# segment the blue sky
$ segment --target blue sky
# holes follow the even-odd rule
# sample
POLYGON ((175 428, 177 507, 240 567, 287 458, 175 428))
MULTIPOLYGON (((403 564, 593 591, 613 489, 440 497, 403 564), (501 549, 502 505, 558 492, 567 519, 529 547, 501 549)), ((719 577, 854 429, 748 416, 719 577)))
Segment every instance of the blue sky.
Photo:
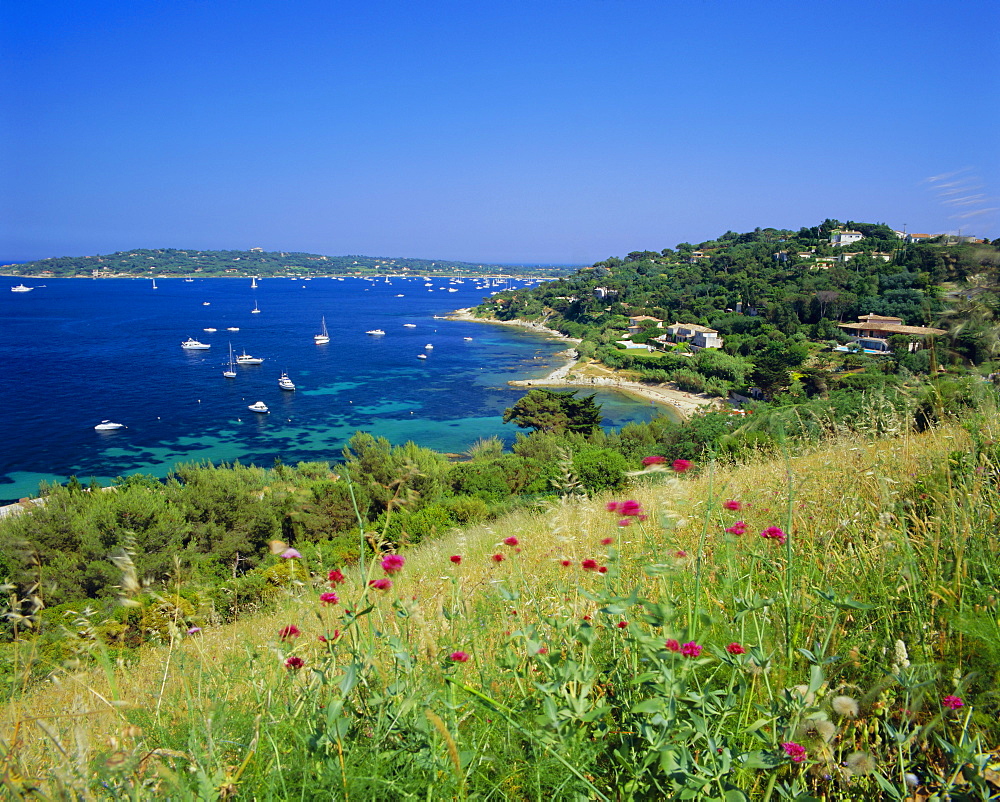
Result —
POLYGON ((478 0, 281 0, 108 0, 92 2, 3 3, 0 22, 0 260, 101 253, 140 247, 241 248, 508 262, 586 263, 638 249, 656 250, 760 226, 796 228, 825 219, 883 222, 912 231, 1000 236, 1000 76, 995 56, 1000 6, 995 0, 825 3, 703 0, 478 0))

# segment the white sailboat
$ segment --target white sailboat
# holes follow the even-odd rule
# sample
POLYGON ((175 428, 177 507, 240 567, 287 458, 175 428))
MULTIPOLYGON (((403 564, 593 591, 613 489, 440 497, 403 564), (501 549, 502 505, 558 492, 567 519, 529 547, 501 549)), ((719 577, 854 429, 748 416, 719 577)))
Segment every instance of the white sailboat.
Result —
POLYGON ((252 277, 252 281, 251 288, 253 289, 257 289, 256 276, 252 277))
POLYGON ((152 287, 154 290, 157 289, 156 280, 154 276, 152 279, 152 287))
POLYGON ((227 378, 236 378, 238 374, 235 370, 235 367, 232 347, 230 342, 229 347, 229 369, 223 373, 223 376, 227 378))
POLYGON ((321 322, 322 330, 320 334, 314 335, 314 340, 316 344, 324 344, 329 342, 330 340, 325 322, 325 315, 321 322))
POLYGON ((255 302, 255 306, 253 310, 251 310, 251 313, 255 314, 259 314, 260 312, 256 300, 255 302))

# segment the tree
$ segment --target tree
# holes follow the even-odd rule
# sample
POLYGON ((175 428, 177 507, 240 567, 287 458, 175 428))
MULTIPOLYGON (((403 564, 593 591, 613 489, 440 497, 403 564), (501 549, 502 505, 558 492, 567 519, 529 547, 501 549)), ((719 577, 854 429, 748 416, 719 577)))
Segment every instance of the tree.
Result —
POLYGON ((600 405, 596 404, 593 395, 577 398, 576 391, 559 392, 543 389, 533 389, 511 407, 504 411, 503 422, 513 422, 521 428, 531 428, 541 432, 554 433, 572 432, 588 435, 599 429, 602 420, 600 405))

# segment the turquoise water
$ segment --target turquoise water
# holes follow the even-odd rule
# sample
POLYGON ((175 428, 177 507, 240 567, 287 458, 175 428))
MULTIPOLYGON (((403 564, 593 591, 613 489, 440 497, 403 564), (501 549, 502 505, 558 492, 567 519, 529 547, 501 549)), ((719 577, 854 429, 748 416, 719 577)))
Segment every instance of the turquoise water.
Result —
MULTIPOLYGON (((567 343, 517 328, 434 318, 477 303, 495 288, 440 279, 404 278, 385 280, 260 278, 254 290, 249 279, 158 279, 155 291, 148 279, 54 279, 24 281, 37 289, 29 293, 0 292, 0 341, 5 357, 4 385, 5 413, 0 419, 0 501, 34 495, 40 481, 65 481, 69 475, 106 482, 136 472, 165 476, 176 462, 198 460, 251 462, 269 467, 277 457, 287 463, 309 460, 335 460, 351 434, 362 429, 400 444, 409 440, 441 452, 463 452, 478 439, 495 436, 512 443, 517 427, 502 423, 502 412, 526 392, 505 382, 543 376, 563 361, 555 356, 567 343), (224 379, 230 341, 235 351, 265 358, 263 365, 239 367, 237 379, 224 379), (189 336, 212 345, 209 351, 188 351, 179 346, 189 336), (298 388, 293 392, 280 391, 276 380, 286 370, 298 388), (325 346, 313 343, 324 315, 331 339, 325 346), (106 418, 128 427, 103 433, 92 428, 106 418), (255 414, 246 407, 261 399, 271 413, 255 414), (384 337, 364 334, 374 327, 386 331, 384 337)), ((654 417, 660 410, 608 390, 596 393, 608 428, 654 417)))

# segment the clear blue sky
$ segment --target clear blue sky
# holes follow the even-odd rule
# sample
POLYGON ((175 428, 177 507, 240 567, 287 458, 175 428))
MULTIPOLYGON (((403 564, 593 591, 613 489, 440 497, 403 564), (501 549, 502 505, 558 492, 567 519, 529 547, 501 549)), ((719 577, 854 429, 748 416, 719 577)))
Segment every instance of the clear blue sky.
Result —
POLYGON ((728 230, 813 225, 825 218, 885 223, 914 232, 1000 236, 1000 80, 996 58, 1000 12, 997 0, 822 2, 756 0, 363 0, 44 0, 2 3, 0 19, 0 260, 91 254, 141 247, 248 248, 501 262, 589 263, 613 255, 709 239, 728 230))

